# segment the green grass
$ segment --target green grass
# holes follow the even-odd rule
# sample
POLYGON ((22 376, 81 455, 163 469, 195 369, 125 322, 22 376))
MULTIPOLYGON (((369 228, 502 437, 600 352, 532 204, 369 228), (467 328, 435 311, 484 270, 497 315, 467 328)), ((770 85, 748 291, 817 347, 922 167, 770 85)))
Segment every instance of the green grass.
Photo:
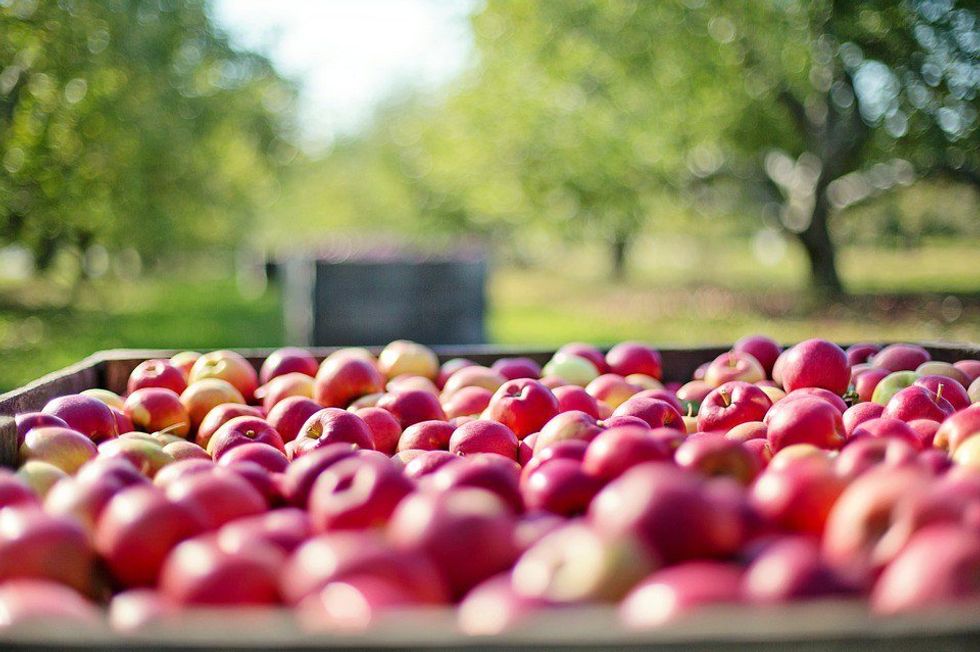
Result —
MULTIPOLYGON (((554 250, 527 270, 503 265, 492 272, 489 288, 488 330, 492 341, 510 344, 555 345, 575 339, 607 343, 630 337, 662 344, 724 343, 750 332, 764 332, 786 342, 817 336, 840 340, 880 339, 980 341, 980 274, 976 273, 980 246, 973 242, 936 244, 911 251, 848 249, 841 253, 841 271, 855 297, 837 304, 813 303, 802 289, 806 278, 805 262, 799 251, 791 247, 777 264, 765 267, 756 261, 751 244, 739 242, 696 244, 679 239, 641 240, 634 250, 630 278, 619 285, 607 281, 603 250, 580 247, 554 250)), ((256 298, 243 298, 231 273, 197 271, 168 276, 156 275, 133 282, 97 282, 71 299, 63 288, 40 280, 0 286, 0 390, 10 389, 101 349, 117 347, 211 349, 222 347, 276 346, 283 342, 280 299, 274 286, 256 298)))

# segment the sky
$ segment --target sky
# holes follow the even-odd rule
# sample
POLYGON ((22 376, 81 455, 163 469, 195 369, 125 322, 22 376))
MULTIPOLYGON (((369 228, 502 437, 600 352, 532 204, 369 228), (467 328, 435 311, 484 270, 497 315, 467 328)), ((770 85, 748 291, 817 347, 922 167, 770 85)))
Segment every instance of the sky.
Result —
POLYGON ((370 118, 374 106, 402 88, 433 89, 449 81, 465 67, 473 47, 468 18, 477 0, 214 0, 214 17, 237 45, 266 53, 281 72, 301 84, 300 105, 301 128, 308 145, 314 148, 326 146, 336 135, 355 131, 370 118))

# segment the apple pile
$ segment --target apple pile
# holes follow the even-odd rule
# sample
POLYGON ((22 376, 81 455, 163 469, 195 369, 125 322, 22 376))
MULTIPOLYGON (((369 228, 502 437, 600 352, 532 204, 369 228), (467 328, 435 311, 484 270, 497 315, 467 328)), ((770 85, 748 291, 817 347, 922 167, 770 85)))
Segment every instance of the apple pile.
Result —
POLYGON ((529 358, 500 358, 487 367, 462 358, 440 362, 432 350, 410 341, 393 341, 376 357, 365 349, 341 349, 320 362, 302 348, 277 349, 257 370, 240 354, 225 350, 143 362, 132 371, 124 397, 102 388, 53 399, 38 412, 16 415, 20 468, 0 471, 0 627, 46 619, 132 631, 173 618, 196 607, 276 606, 289 608, 302 628, 319 631, 361 631, 395 610, 452 604, 463 633, 491 634, 525 624, 544 610, 596 603, 616 604, 624 627, 650 628, 718 603, 757 605, 831 597, 860 599, 873 614, 890 615, 980 600, 980 361, 934 362, 924 348, 909 344, 840 346, 815 338, 783 350, 771 339, 753 335, 701 367, 687 383, 665 382, 659 351, 639 342, 624 342, 605 352, 584 343, 566 344, 543 368, 529 358))

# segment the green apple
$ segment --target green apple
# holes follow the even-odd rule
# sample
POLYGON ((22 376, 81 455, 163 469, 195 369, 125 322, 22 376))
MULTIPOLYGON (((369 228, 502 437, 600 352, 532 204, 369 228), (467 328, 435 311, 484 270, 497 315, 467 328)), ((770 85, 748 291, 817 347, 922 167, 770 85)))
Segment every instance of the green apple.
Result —
POLYGON ((571 384, 584 387, 600 375, 593 363, 581 357, 567 354, 557 354, 542 368, 542 376, 556 376, 571 384))
POLYGON ((911 371, 897 371, 886 376, 878 383, 872 395, 872 402, 882 405, 887 405, 891 398, 901 390, 911 386, 921 376, 917 372, 911 371))

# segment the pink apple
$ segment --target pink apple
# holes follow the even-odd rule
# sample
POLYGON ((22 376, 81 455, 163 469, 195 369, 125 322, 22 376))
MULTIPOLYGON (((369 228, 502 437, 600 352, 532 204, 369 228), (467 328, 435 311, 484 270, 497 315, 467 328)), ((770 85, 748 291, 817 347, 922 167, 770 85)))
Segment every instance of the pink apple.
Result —
POLYGON ((263 411, 267 412, 279 402, 291 396, 301 396, 307 398, 312 398, 314 389, 314 378, 298 372, 291 372, 274 378, 268 383, 257 388, 255 392, 255 399, 262 402, 263 411))
POLYGON ((238 446, 255 442, 270 446, 279 451, 285 452, 284 444, 278 432, 265 420, 257 417, 243 416, 232 419, 221 426, 210 439, 207 450, 216 461, 221 459, 227 452, 238 446))
POLYGON ((448 378, 443 388, 442 395, 444 400, 451 398, 455 393, 466 387, 481 387, 494 393, 502 385, 508 381, 506 377, 494 370, 483 366, 468 366, 462 368, 448 378))
POLYGON ((856 426, 849 436, 849 440, 857 440, 862 438, 893 439, 901 440, 916 450, 920 450, 922 446, 920 439, 912 429, 904 422, 898 419, 883 416, 883 417, 868 420, 856 426))
MULTIPOLYGON (((271 473, 283 473, 289 465, 289 461, 282 449, 264 442, 254 441, 248 441, 225 449, 223 453, 217 459, 219 466, 228 466, 243 461, 254 462, 271 473)), ((241 426, 235 429, 241 432, 241 426)))
POLYGON ((725 383, 733 381, 741 381, 752 383, 765 379, 766 374, 760 363, 752 356, 745 352, 730 351, 720 355, 711 362, 705 371, 704 382, 713 387, 717 387, 725 383))
POLYGON ((113 596, 109 604, 107 616, 110 627, 116 632, 127 633, 134 633, 152 627, 160 626, 176 617, 179 611, 177 605, 156 589, 129 589, 113 596))
POLYGON ((390 462, 370 462, 354 456, 337 462, 325 470, 314 483, 309 496, 309 511, 312 524, 315 530, 322 531, 349 529, 357 530, 385 525, 398 504, 416 488, 414 482, 405 476, 390 462))
POLYGON ((932 358, 930 354, 921 346, 909 344, 893 344, 885 347, 873 356, 872 362, 875 366, 892 372, 901 371, 912 371, 932 358))
POLYGON ((872 368, 858 374, 854 379, 853 384, 859 400, 863 402, 868 402, 872 400, 876 389, 879 383, 891 373, 886 370, 877 368, 872 368))
POLYGON ((438 398, 427 392, 416 390, 412 390, 404 392, 384 394, 377 402, 377 407, 388 410, 398 421, 403 430, 416 423, 431 420, 445 420, 445 416, 438 398))
POLYGON ((233 552, 250 546, 257 542, 263 545, 273 545, 285 553, 291 553, 314 534, 309 515, 306 511, 293 507, 284 507, 253 516, 237 519, 221 527, 216 534, 216 541, 220 548, 233 552))
POLYGON ((744 443, 755 439, 767 440, 767 428, 764 422, 760 421, 748 421, 740 424, 732 428, 725 433, 726 438, 744 443))
POLYGON ((528 510, 542 510, 569 517, 585 513, 592 499, 602 487, 603 483, 598 477, 586 473, 581 462, 569 459, 556 459, 525 476, 526 480, 522 485, 522 493, 528 510))
POLYGON ((661 356, 658 351, 642 343, 636 342, 623 342, 612 347, 608 352, 605 358, 611 372, 624 377, 637 373, 647 375, 660 381, 663 377, 661 356))
POLYGON ((541 376, 541 366, 532 359, 524 357, 514 357, 512 358, 501 358, 497 360, 491 365, 491 369, 500 374, 508 380, 512 380, 520 378, 531 378, 536 379, 541 376))
POLYGON ((152 439, 131 438, 127 436, 109 440, 104 442, 98 446, 98 454, 100 458, 119 458, 130 463, 148 477, 152 478, 163 468, 174 461, 173 457, 164 451, 160 443, 152 439))
POLYGON ((373 450, 373 439, 370 429, 364 421, 352 413, 338 408, 325 408, 311 415, 301 429, 294 440, 293 457, 299 457, 321 447, 340 442, 352 443, 363 449, 373 450))
POLYGON ((819 535, 823 530, 828 516, 835 502, 846 486, 846 481, 836 473, 832 465, 820 459, 801 458, 777 468, 770 465, 754 482, 750 494, 752 505, 763 516, 786 530, 814 535, 819 535))
POLYGON ((759 335, 753 335, 741 338, 733 345, 732 350, 736 352, 743 352, 752 355, 761 365, 767 376, 771 375, 776 360, 781 353, 781 349, 775 341, 765 336, 759 335))
POLYGON ((838 346, 825 340, 817 339, 810 339, 797 344, 789 349, 783 362, 781 370, 782 376, 782 385, 788 393, 800 388, 809 387, 823 388, 839 396, 847 392, 850 376, 846 353, 838 346))
POLYGON ((128 396, 124 405, 125 412, 132 422, 135 428, 145 432, 167 432, 184 438, 190 431, 191 425, 190 416, 177 394, 168 389, 156 387, 148 387, 137 390, 128 396))
POLYGON ((869 359, 881 349, 878 345, 867 343, 860 343, 849 346, 845 351, 848 365, 853 367, 855 365, 869 362, 869 359))
POLYGON ((584 412, 576 411, 559 413, 545 424, 536 438, 534 444, 535 453, 559 441, 570 439, 579 439, 591 442, 602 430, 594 418, 584 412))
POLYGON ((705 476, 729 476, 746 486, 762 471, 756 457, 739 442, 715 433, 699 433, 691 436, 677 448, 673 458, 679 467, 699 473, 705 476))
MULTIPOLYGON (((274 406, 268 413, 265 420, 275 428, 282 438, 284 443, 293 441, 306 422, 315 414, 321 410, 322 406, 310 399, 298 396, 294 396, 285 399, 274 406)), ((253 416, 261 416, 257 414, 253 416)))
POLYGON ((508 427, 519 438, 538 431, 553 417, 559 413, 558 401, 549 389, 536 380, 530 379, 518 379, 506 382, 497 389, 488 406, 489 417, 508 427))
POLYGON ((160 387, 168 389, 179 395, 186 389, 187 383, 184 373, 168 360, 152 359, 142 362, 134 368, 129 377, 127 385, 127 393, 131 394, 140 389, 147 387, 160 387))
POLYGON ((880 464, 891 467, 901 466, 913 462, 917 459, 917 449, 902 439, 887 437, 882 438, 870 437, 859 437, 848 442, 834 461, 834 465, 839 474, 847 478, 853 478, 880 464))
POLYGON ((248 481, 228 468, 215 467, 211 470, 186 476, 179 482, 172 482, 166 488, 166 496, 171 502, 185 507, 199 516, 206 529, 213 530, 235 519, 262 513, 268 508, 266 500, 248 481))
POLYGON ((667 461, 672 459, 673 451, 669 445, 651 435, 651 431, 647 428, 626 425, 609 428, 596 436, 588 445, 583 462, 583 468, 586 472, 599 478, 609 480, 617 477, 630 468, 641 463, 655 461, 667 461))
POLYGON ((315 357, 309 352, 303 349, 295 347, 284 347, 274 351, 264 360, 259 373, 259 382, 264 385, 270 382, 273 378, 290 373, 299 373, 312 377, 317 375, 318 365, 315 357))
POLYGON ((15 420, 17 431, 17 447, 21 445, 27 432, 33 428, 49 426, 54 426, 68 428, 68 424, 62 419, 53 415, 41 412, 31 412, 27 413, 16 414, 15 420))
POLYGON ((42 411, 47 414, 57 417, 64 421, 69 427, 82 433, 97 443, 116 437, 118 433, 113 415, 109 407, 95 398, 74 394, 53 399, 46 404, 42 411))
POLYGON ((0 629, 25 627, 39 632, 55 623, 80 634, 88 630, 98 632, 102 627, 100 610, 77 592, 61 583, 38 579, 15 579, 0 584, 0 629))
POLYGON ((941 424, 935 421, 928 419, 915 419, 907 422, 907 425, 911 428, 918 438, 923 448, 928 449, 933 447, 935 436, 939 429, 941 424))
POLYGON ((95 566, 95 556, 83 527, 70 518, 49 515, 37 506, 24 504, 0 509, 0 584, 15 579, 35 579, 59 582, 84 593, 91 593, 95 566))
POLYGON ((663 400, 639 396, 635 396, 622 403, 613 413, 613 417, 624 416, 635 416, 640 418, 652 428, 666 427, 684 431, 685 428, 681 414, 674 406, 663 400))
POLYGON ((843 414, 848 407, 843 398, 823 388, 809 387, 804 387, 792 391, 786 394, 781 400, 784 401, 790 401, 804 396, 818 398, 826 401, 835 407, 843 414))
POLYGON ((642 388, 629 382, 624 378, 616 374, 607 373, 600 376, 589 383, 585 389, 595 400, 602 401, 614 409, 630 397, 639 392, 642 388))
POLYGON ((861 402, 852 406, 845 411, 842 416, 842 420, 847 437, 850 438, 855 428, 859 425, 869 420, 881 417, 884 411, 884 407, 879 404, 870 402, 861 402))
POLYGON ((912 385, 922 387, 934 394, 947 400, 950 404, 955 412, 963 409, 967 407, 971 404, 970 398, 964 386, 955 380, 946 376, 938 375, 924 375, 916 380, 912 385))
POLYGON ((779 401, 767 412, 764 422, 767 427, 767 436, 770 447, 774 454, 779 452, 782 448, 795 444, 808 443, 822 448, 833 449, 839 448, 844 442, 844 430, 841 412, 827 401, 812 397, 802 397, 790 402, 779 401))
POLYGON ((883 417, 889 417, 907 421, 915 419, 929 419, 939 422, 943 421, 954 412, 954 408, 945 397, 922 386, 914 385, 897 392, 888 402, 883 413, 883 417))
POLYGON ((693 380, 679 387, 676 393, 676 397, 681 403, 686 414, 688 406, 692 406, 692 410, 696 415, 701 403, 708 394, 715 389, 702 380, 693 380))
POLYGON ((325 407, 346 407, 360 397, 385 391, 385 380, 381 373, 373 362, 359 358, 342 356, 325 360, 316 375, 313 391, 315 401, 325 407))
POLYGON ((18 505, 27 506, 38 504, 38 497, 32 489, 16 475, 12 472, 4 468, 0 468, 0 509, 5 507, 18 505))
POLYGON ((201 357, 201 353, 190 351, 182 351, 171 357, 169 361, 172 365, 182 372, 186 380, 189 377, 190 371, 196 361, 201 357))
POLYGON ((852 591, 851 587, 830 568, 824 562, 821 557, 819 544, 810 538, 801 536, 788 536, 776 540, 765 546, 746 571, 743 582, 743 593, 749 601, 756 603, 779 603, 848 593, 852 591))
POLYGON ((448 422, 439 420, 419 422, 410 426, 401 434, 397 448, 400 451, 416 449, 423 450, 448 450, 450 440, 457 427, 448 422))
MULTIPOLYGON (((442 462, 437 469, 425 476, 424 488, 437 491, 448 491, 461 488, 476 488, 492 492, 507 504, 516 515, 524 512, 524 504, 518 479, 520 469, 515 465, 507 465, 496 461, 505 459, 492 454, 473 456, 455 464, 442 462)), ((438 463, 442 460, 436 459, 433 463, 438 463)))
POLYGON ((453 393, 450 397, 443 401, 442 406, 447 418, 451 419, 461 416, 479 415, 487 408, 493 396, 493 392, 485 388, 477 386, 468 386, 460 389, 453 393))
POLYGON ((580 462, 584 459, 589 443, 579 439, 567 439, 552 444, 538 451, 522 468, 520 474, 520 481, 522 485, 526 482, 529 475, 541 467, 555 459, 569 459, 580 462))
POLYGON ((284 474, 282 481, 282 491, 284 496, 292 505, 302 508, 306 507, 310 490, 313 484, 319 475, 332 465, 341 460, 354 455, 360 450, 355 444, 345 443, 334 443, 319 448, 291 462, 284 474))
POLYGON ((272 605, 279 603, 278 570, 283 560, 282 552, 272 546, 254 545, 232 553, 221 549, 212 537, 197 537, 178 544, 169 555, 161 570, 160 579, 160 591, 176 604, 217 606, 272 605))
POLYGON ((418 480, 435 472, 447 464, 455 462, 460 462, 461 458, 445 450, 425 450, 406 464, 404 468, 403 472, 407 477, 418 480))
POLYGON ((973 383, 978 378, 980 378, 980 360, 972 359, 967 360, 961 360, 953 363, 953 366, 965 375, 969 383, 973 383))
POLYGON ((974 404, 954 414, 943 421, 935 434, 934 443, 935 447, 954 453, 962 443, 976 435, 980 435, 980 404, 974 404))
MULTIPOLYGON (((440 367, 439 375, 436 380, 437 387, 441 390, 445 385, 449 377, 459 370, 467 366, 474 366, 477 364, 471 360, 464 358, 452 358, 443 363, 440 367)), ((496 369, 494 371, 500 371, 496 369)))
POLYGON ((449 451, 454 454, 464 456, 476 453, 495 453, 516 461, 518 440, 514 432, 504 424, 495 421, 485 420, 477 420, 463 424, 456 429, 451 436, 449 444, 449 451))
POLYGON ((742 601, 741 586, 743 571, 738 565, 728 562, 706 561, 689 561, 655 572, 635 587, 619 606, 620 619, 631 629, 644 629, 662 626, 703 607, 720 604, 734 604, 742 601))
POLYGON ((594 418, 598 419, 600 414, 600 407, 595 398, 588 393, 587 389, 574 385, 563 385, 553 389, 552 392, 558 401, 558 412, 579 411, 588 414, 594 418))
POLYGON ((715 389, 702 400, 698 414, 698 431, 717 431, 726 432, 739 424, 751 421, 762 421, 772 404, 768 396, 759 388, 749 383, 738 381, 733 381, 724 384, 715 389))
POLYGON ((547 606, 551 606, 548 601, 522 595, 515 590, 509 573, 503 572, 481 583, 468 592, 457 609, 457 624, 463 633, 470 636, 481 636, 496 635, 516 629, 547 606))
MULTIPOLYGON (((202 448, 206 449, 211 438, 218 429, 233 418, 248 416, 259 418, 263 416, 262 411, 255 407, 234 403, 223 403, 210 410, 201 422, 197 430, 195 441, 202 448)), ((321 409, 316 405, 317 410, 321 409)))
POLYGON ((371 431, 375 450, 382 452, 390 456, 396 452, 399 440, 402 433, 400 425, 388 411, 375 407, 356 409, 352 412, 366 423, 371 431))

